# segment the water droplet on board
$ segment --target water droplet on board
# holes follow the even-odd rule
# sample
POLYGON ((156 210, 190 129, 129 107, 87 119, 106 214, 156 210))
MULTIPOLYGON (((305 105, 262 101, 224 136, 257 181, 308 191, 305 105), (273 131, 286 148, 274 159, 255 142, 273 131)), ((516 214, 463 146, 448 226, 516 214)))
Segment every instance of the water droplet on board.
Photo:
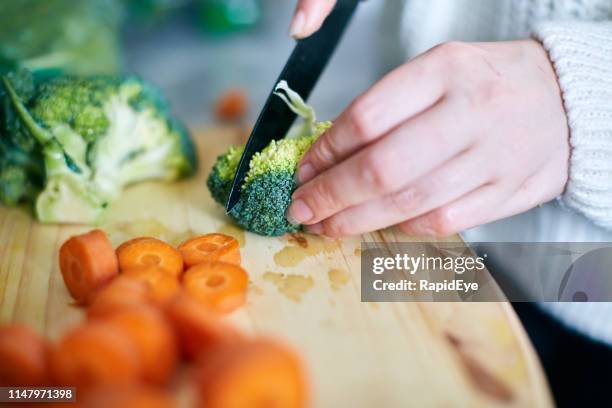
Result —
POLYGON ((282 294, 291 300, 299 303, 303 294, 304 294, 314 286, 314 282, 313 277, 301 275, 291 275, 269 271, 264 273, 263 278, 266 281, 272 282, 282 294))
POLYGON ((328 271, 328 278, 332 289, 337 291, 344 285, 349 282, 350 278, 349 273, 341 269, 334 268, 328 271))
POLYGON ((332 253, 340 248, 339 241, 331 240, 311 235, 306 235, 295 233, 290 235, 288 242, 290 244, 274 254, 274 260, 277 265, 283 267, 293 267, 300 263, 307 257, 314 256, 321 253, 332 253))
POLYGON ((290 236, 288 242, 297 244, 299 246, 303 248, 308 248, 309 243, 305 236, 298 233, 292 233, 288 235, 290 236))

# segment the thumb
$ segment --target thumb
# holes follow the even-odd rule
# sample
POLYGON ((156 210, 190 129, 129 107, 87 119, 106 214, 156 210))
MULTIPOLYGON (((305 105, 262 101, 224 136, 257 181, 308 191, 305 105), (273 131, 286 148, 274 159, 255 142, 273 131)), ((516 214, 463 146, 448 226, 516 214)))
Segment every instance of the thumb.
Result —
POLYGON ((321 26, 326 17, 330 14, 337 0, 299 0, 290 26, 289 32, 291 36, 297 39, 301 39, 309 36, 318 30, 321 26))

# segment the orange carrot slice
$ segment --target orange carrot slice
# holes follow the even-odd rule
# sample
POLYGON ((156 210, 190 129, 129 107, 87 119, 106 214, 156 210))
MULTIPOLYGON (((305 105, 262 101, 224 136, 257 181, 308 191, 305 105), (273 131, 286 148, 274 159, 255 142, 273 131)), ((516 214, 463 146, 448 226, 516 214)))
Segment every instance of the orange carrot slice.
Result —
POLYGON ((141 304, 128 309, 124 309, 106 317, 105 321, 114 325, 135 342, 141 361, 144 381, 155 385, 166 384, 175 371, 178 361, 178 347, 172 327, 160 311, 152 306, 141 304))
POLYGON ((103 231, 97 229, 84 234, 71 237, 61 246, 59 254, 60 269, 66 286, 73 298, 79 302, 84 302, 89 294, 118 274, 118 262, 112 245, 103 231))
POLYGON ((48 344, 44 338, 32 330, 19 324, 16 324, 8 326, 0 327, 0 386, 40 386, 47 385, 48 381, 48 369, 47 362, 48 344))
POLYGON ((87 314, 88 318, 93 318, 102 317, 113 314, 118 311, 128 308, 135 307, 142 304, 149 304, 154 303, 152 291, 149 283, 141 280, 125 278, 120 276, 108 284, 97 291, 93 300, 87 310, 87 314))
POLYGON ((156 240, 156 238, 147 236, 143 236, 145 237, 139 237, 133 238, 120 244, 117 248, 116 251, 117 252, 123 251, 124 249, 137 242, 148 240, 156 240))
POLYGON ((200 403, 207 408, 250 407, 269 407, 302 408, 308 405, 308 389, 305 374, 301 362, 296 353, 279 343, 266 339, 250 341, 245 344, 232 345, 201 361, 198 379, 200 403))
POLYGON ((165 270, 175 277, 179 278, 183 271, 183 260, 179 251, 168 244, 155 238, 145 237, 141 237, 130 240, 124 243, 117 248, 117 255, 121 271, 137 268, 154 266, 165 270))
POLYGON ((183 257, 186 268, 188 268, 204 261, 222 261, 239 265, 241 260, 240 258, 239 245, 238 241, 234 238, 230 236, 218 233, 212 233, 192 238, 182 243, 178 248, 183 257))
POLYGON ((67 386, 76 386, 79 390, 99 385, 125 385, 137 383, 141 377, 141 367, 136 346, 123 332, 116 327, 108 323, 95 321, 78 327, 67 334, 51 352, 50 363, 52 375, 58 385, 67 386))
POLYGON ((155 267, 143 267, 132 269, 124 270, 118 279, 131 279, 141 281, 145 283, 149 286, 152 299, 159 304, 164 304, 175 296, 180 291, 180 284, 177 278, 166 271, 166 270, 155 267))
POLYGON ((188 269, 183 278, 183 284, 185 292, 212 310, 223 313, 231 312, 245 303, 248 283, 248 276, 244 269, 239 266, 229 263, 214 261, 205 261, 194 266, 188 269))
POLYGON ((198 357, 212 352, 221 346, 238 342, 242 340, 242 336, 231 326, 222 321, 219 316, 207 310, 206 308, 186 294, 181 294, 170 303, 166 310, 169 318, 177 335, 182 352, 186 359, 192 361, 198 357))
POLYGON ((141 386, 121 387, 108 387, 101 386, 85 391, 80 399, 84 407, 89 408, 171 408, 177 407, 176 402, 166 391, 150 387, 141 386))

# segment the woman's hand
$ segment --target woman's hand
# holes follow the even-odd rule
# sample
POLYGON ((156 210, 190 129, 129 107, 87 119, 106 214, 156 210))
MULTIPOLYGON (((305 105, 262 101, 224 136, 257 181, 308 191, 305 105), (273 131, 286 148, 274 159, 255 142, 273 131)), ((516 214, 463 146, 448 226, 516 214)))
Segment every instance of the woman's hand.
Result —
POLYGON ((325 18, 329 15, 337 0, 298 0, 298 3, 289 30, 291 36, 297 39, 308 37, 320 28, 325 18))
MULTIPOLYGON (((535 40, 491 43, 447 43, 434 48, 393 71, 359 97, 339 116, 330 130, 320 137, 300 163, 297 175, 300 186, 295 192, 287 215, 292 222, 306 224, 308 231, 334 237, 365 232, 397 224, 408 233, 444 236, 471 227, 525 211, 562 193, 568 177, 568 126, 555 73, 542 46, 535 40)), ((303 0, 298 7, 305 7, 311 1, 303 0)), ((311 0, 318 5, 326 1, 311 0)))

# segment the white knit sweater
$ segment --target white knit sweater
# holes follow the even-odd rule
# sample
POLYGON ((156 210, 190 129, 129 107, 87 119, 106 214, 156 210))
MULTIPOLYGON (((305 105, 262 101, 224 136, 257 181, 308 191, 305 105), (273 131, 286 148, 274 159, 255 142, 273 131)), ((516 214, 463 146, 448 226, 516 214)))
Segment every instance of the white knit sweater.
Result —
MULTIPOLYGON (((518 216, 466 232, 463 236, 469 241, 612 241, 612 130, 612 0, 387 0, 385 25, 396 25, 400 40, 383 42, 389 65, 395 65, 439 43, 451 40, 470 41, 494 41, 533 37, 544 45, 555 68, 562 92, 570 130, 571 155, 569 179, 566 190, 558 201, 582 215, 573 214, 554 203, 518 216)), ((543 304, 544 308, 567 324, 590 336, 612 344, 612 303, 582 304, 543 304)))
POLYGON ((612 0, 408 0, 404 1, 388 0, 387 19, 394 20, 400 34, 399 48, 390 53, 405 60, 439 43, 450 40, 477 41, 507 40, 533 36, 541 41, 547 50, 556 70, 562 90, 571 133, 572 150, 569 181, 566 191, 562 198, 564 203, 588 217, 597 224, 612 229, 612 0))

